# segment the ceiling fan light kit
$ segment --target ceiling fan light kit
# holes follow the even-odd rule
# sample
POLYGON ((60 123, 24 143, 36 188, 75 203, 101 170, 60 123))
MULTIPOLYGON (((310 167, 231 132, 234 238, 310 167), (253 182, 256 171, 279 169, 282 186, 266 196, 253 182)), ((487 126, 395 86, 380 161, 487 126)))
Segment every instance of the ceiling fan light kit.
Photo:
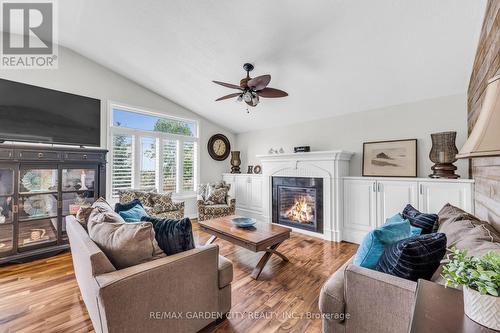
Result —
MULTIPOLYGON (((260 101, 260 97, 269 98, 275 98, 288 96, 287 92, 277 89, 267 87, 271 79, 271 75, 263 75, 253 78, 252 79, 249 74, 255 67, 249 63, 245 63, 242 68, 247 72, 247 76, 240 81, 240 86, 219 81, 212 81, 215 83, 228 88, 240 90, 240 92, 229 94, 215 100, 218 101, 236 97, 236 101, 240 102, 243 101, 249 106, 254 107, 258 105, 260 101)), ((246 112, 249 113, 248 107, 246 112)))

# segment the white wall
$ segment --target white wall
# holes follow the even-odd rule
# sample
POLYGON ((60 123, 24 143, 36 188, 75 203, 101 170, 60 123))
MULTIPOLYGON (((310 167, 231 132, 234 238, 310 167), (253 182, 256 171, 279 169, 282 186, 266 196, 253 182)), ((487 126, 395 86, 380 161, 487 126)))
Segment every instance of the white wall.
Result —
MULTIPOLYGON (((64 47, 59 47, 59 68, 55 70, 0 70, 0 78, 26 83, 90 97, 101 99, 101 115, 102 121, 101 146, 106 148, 107 108, 109 101, 155 110, 170 115, 187 118, 199 121, 200 133, 199 149, 200 153, 200 182, 207 182, 221 179, 221 174, 230 170, 229 158, 225 161, 220 162, 212 160, 207 152, 206 145, 209 137, 216 133, 224 133, 233 145, 234 141, 234 135, 228 131, 216 125, 194 113, 104 67, 64 47)), ((194 199, 186 202, 191 213, 194 208, 194 199)))
MULTIPOLYGON (((462 94, 421 101, 415 103, 400 105, 355 113, 314 121, 307 121, 307 110, 304 110, 304 122, 294 125, 238 134, 236 138, 236 145, 242 156, 242 171, 246 172, 248 164, 252 165, 261 164, 255 155, 262 154, 267 154, 269 149, 283 147, 286 152, 293 152, 293 147, 308 145, 315 151, 342 149, 356 153, 350 163, 350 176, 361 176, 362 160, 362 146, 363 142, 413 138, 418 138, 418 176, 427 177, 431 172, 430 168, 433 164, 428 157, 431 146, 430 133, 452 130, 457 132, 457 146, 459 150, 465 141, 467 134, 467 122, 466 95, 462 94)), ((464 178, 468 177, 468 161, 460 160, 455 164, 458 168, 458 173, 464 178)), ((326 100, 324 107, 328 107, 326 100)))

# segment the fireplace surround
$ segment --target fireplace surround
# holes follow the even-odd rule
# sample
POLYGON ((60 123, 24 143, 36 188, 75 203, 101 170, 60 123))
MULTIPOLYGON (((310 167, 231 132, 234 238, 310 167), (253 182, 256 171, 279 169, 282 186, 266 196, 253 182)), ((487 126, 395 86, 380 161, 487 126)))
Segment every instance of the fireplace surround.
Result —
MULTIPOLYGON (((352 156, 351 152, 336 150, 334 151, 318 151, 299 153, 260 155, 256 156, 262 161, 262 198, 263 220, 269 223, 276 223, 276 211, 273 215, 273 181, 276 177, 293 178, 310 178, 322 180, 322 190, 316 189, 316 194, 320 193, 322 197, 322 227, 315 231, 309 227, 306 222, 306 227, 301 228, 295 225, 288 224, 294 231, 331 241, 342 241, 343 195, 342 177, 349 175, 349 162, 352 156)), ((308 191, 303 189, 299 194, 297 200, 299 205, 312 203, 310 198, 307 198, 308 191)), ((308 208, 310 213, 315 213, 318 218, 318 208, 317 203, 313 211, 308 208)), ((297 214, 305 214, 303 208, 299 207, 297 214)), ((295 191, 299 186, 291 186, 295 191)), ((291 206, 295 205, 294 199, 291 206)))
POLYGON ((298 228, 322 234, 323 232, 323 178, 301 177, 272 177, 272 222, 275 223, 298 228))

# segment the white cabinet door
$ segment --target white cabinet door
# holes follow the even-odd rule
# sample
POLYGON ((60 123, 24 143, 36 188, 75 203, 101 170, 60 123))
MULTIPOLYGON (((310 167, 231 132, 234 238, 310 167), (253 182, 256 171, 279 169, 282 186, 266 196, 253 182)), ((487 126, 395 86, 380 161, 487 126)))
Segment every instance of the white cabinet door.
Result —
POLYGON ((262 196, 263 198, 262 191, 262 178, 260 177, 251 177, 250 190, 248 194, 248 199, 249 209, 260 212, 262 211, 262 196))
POLYGON ((402 212, 405 206, 409 203, 418 208, 418 187, 416 181, 394 181, 389 180, 385 181, 377 181, 377 227, 385 223, 386 219, 393 216, 397 213, 402 212))
POLYGON ((462 209, 472 214, 474 213, 473 208, 472 192, 473 186, 471 183, 436 182, 420 182, 419 185, 420 196, 419 205, 419 210, 428 213, 438 213, 441 208, 447 203, 449 203, 462 209))
POLYGON ((360 243, 366 233, 376 227, 376 181, 372 180, 353 180, 345 179, 344 184, 344 234, 343 238, 348 241, 360 243))
POLYGON ((238 176, 236 177, 235 178, 235 191, 236 203, 237 207, 243 208, 247 208, 248 204, 248 178, 246 177, 242 177, 238 176))

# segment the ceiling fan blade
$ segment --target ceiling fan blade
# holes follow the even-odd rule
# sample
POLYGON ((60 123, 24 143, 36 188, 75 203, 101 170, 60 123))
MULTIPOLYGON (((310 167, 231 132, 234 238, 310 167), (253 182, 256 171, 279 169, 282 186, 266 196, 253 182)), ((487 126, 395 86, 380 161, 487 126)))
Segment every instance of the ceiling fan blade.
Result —
POLYGON ((269 98, 273 98, 284 97, 289 96, 287 95, 289 94, 284 91, 278 89, 266 87, 266 88, 256 92, 260 97, 269 98))
POLYGON ((271 75, 263 75, 254 78, 248 81, 247 86, 253 88, 257 91, 264 89, 269 83, 271 79, 271 75))
POLYGON ((242 90, 243 90, 239 85, 229 84, 231 83, 226 83, 218 81, 211 81, 222 86, 235 89, 242 90))
POLYGON ((227 95, 219 98, 214 101, 218 101, 227 99, 238 96, 242 93, 233 93, 228 95, 227 95))

